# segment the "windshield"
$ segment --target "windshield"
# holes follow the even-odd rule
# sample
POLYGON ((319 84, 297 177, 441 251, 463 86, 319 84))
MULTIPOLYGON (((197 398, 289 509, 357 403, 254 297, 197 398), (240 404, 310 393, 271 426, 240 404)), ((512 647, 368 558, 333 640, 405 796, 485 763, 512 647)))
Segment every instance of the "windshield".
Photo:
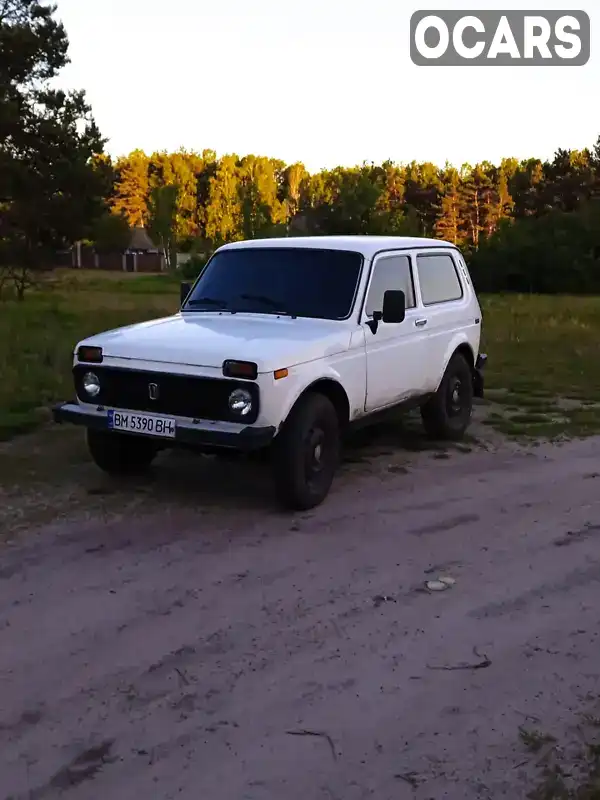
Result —
POLYGON ((279 314, 337 320, 347 318, 351 312, 362 263, 362 255, 353 251, 316 249, 306 247, 266 248, 239 248, 217 252, 208 264, 183 307, 183 311, 220 311, 279 314))

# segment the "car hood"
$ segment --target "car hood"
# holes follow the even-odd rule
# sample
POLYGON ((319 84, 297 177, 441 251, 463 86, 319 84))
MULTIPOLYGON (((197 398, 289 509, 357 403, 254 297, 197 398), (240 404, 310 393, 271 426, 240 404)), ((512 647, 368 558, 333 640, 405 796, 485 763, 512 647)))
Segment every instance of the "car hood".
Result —
POLYGON ((115 329, 86 339, 78 344, 102 347, 105 357, 187 365, 210 368, 220 368, 226 359, 256 362, 260 373, 296 365, 346 351, 349 347, 351 334, 347 326, 337 321, 302 318, 277 317, 273 315, 235 314, 212 312, 189 312, 115 329))

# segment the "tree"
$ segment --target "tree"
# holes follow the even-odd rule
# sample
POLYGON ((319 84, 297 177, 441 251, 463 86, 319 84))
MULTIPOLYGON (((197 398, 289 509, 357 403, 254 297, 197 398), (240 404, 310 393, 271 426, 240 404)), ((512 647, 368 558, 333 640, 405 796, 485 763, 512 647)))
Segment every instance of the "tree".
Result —
POLYGON ((192 240, 198 236, 200 228, 197 211, 197 177, 203 169, 205 164, 203 156, 194 152, 178 151, 171 154, 160 152, 152 154, 148 161, 148 175, 150 194, 156 187, 169 186, 178 186, 174 224, 174 232, 178 245, 192 240))
POLYGON ((303 197, 303 190, 309 177, 309 174, 303 164, 297 162, 285 168, 283 175, 283 200, 287 206, 287 217, 288 221, 294 218, 300 210, 303 197))
POLYGON ((177 214, 179 195, 179 186, 171 185, 159 185, 154 187, 151 193, 149 208, 150 232, 159 243, 164 251, 168 269, 174 267, 177 259, 177 238, 176 234, 177 214))
POLYGON ((93 228, 92 235, 92 241, 97 251, 109 253, 122 252, 127 248, 131 238, 131 230, 126 220, 123 216, 116 214, 106 210, 102 216, 97 220, 93 228))
POLYGON ((242 159, 239 165, 239 193, 242 217, 242 230, 244 238, 256 238, 267 237, 285 231, 284 226, 288 218, 288 210, 285 202, 279 199, 280 189, 278 182, 279 163, 266 158, 249 155, 242 159))
POLYGON ((540 195, 542 211, 547 212, 557 208, 567 211, 573 211, 578 208, 592 196, 594 187, 593 158, 592 154, 587 150, 575 151, 560 149, 556 152, 552 162, 544 164, 543 170, 544 176, 543 189, 540 195))
POLYGON ((577 211, 567 212, 555 209, 540 217, 524 217, 510 225, 502 224, 493 236, 483 241, 478 252, 473 255, 471 266, 473 279, 479 290, 488 292, 509 291, 551 293, 600 293, 600 202, 592 201, 581 206, 577 211))
POLYGON ((456 169, 447 164, 442 174, 442 183, 443 187, 439 215, 434 228, 435 234, 437 238, 457 244, 460 240, 460 176, 456 169))
POLYGON ((148 206, 150 190, 149 175, 149 159, 142 150, 135 150, 127 156, 119 159, 115 166, 116 177, 113 195, 110 201, 110 205, 113 211, 125 218, 131 228, 144 226, 148 220, 148 206))
POLYGON ((482 236, 487 236, 494 230, 497 219, 498 197, 491 174, 493 169, 489 163, 485 162, 472 167, 467 164, 463 165, 461 172, 461 182, 460 191, 462 240, 470 247, 477 251, 482 236))
POLYGON ((420 235, 429 236, 433 233, 440 201, 440 196, 442 188, 439 172, 436 166, 428 162, 421 164, 412 161, 405 169, 404 198, 406 207, 411 207, 416 211, 420 224, 420 235))
POLYGON ((205 229, 205 237, 216 246, 231 241, 242 239, 242 222, 243 218, 240 197, 240 177, 238 165, 238 157, 234 155, 226 155, 220 159, 213 175, 209 178, 208 197, 206 206, 205 229))
POLYGON ((514 217, 519 218, 539 215, 541 211, 540 197, 544 186, 544 170, 542 162, 538 159, 531 159, 523 160, 515 172, 510 186, 511 194, 514 199, 514 217))
POLYGON ((18 296, 21 300, 32 278, 31 271, 50 263, 53 253, 91 235, 95 220, 103 213, 112 175, 109 165, 101 159, 104 143, 83 92, 66 92, 52 88, 51 81, 68 62, 68 39, 63 25, 54 18, 56 7, 37 0, 0 0, 0 266, 15 284, 18 296))
POLYGON ((175 245, 194 256, 189 270, 195 274, 216 246, 227 241, 276 235, 347 234, 435 236, 460 245, 471 262, 477 265, 477 279, 498 287, 539 287, 548 292, 557 286, 578 287, 584 292, 597 285, 600 268, 600 244, 592 228, 598 221, 598 205, 590 201, 600 198, 600 137, 592 148, 578 151, 558 150, 552 160, 503 158, 498 166, 485 161, 459 170, 448 163, 441 169, 430 163, 395 164, 390 161, 329 169, 311 175, 300 162, 288 166, 280 160, 252 155, 227 155, 218 159, 214 151, 146 154, 138 150, 112 164, 107 156, 96 156, 90 161, 95 170, 114 183, 109 202, 114 217, 102 216, 93 230, 99 247, 108 247, 107 242, 123 241, 128 225, 147 224, 172 261, 175 245), (581 251, 570 265, 567 255, 569 235, 577 237, 581 251))

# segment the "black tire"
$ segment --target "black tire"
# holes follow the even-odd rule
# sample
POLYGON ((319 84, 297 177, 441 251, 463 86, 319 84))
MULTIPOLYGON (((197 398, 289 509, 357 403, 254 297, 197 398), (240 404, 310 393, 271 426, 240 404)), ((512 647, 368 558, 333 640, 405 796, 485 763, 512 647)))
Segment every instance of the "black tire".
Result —
POLYGON ((296 510, 307 510, 320 504, 329 493, 340 458, 340 427, 337 413, 331 401, 323 395, 315 392, 304 395, 292 410, 282 429, 273 443, 272 462, 276 492, 279 500, 286 508, 296 510))
POLYGON ((460 440, 464 435, 471 421, 473 405, 473 378, 471 369, 463 354, 455 353, 451 358, 436 394, 421 407, 421 415, 426 432, 430 437, 440 440, 460 440))
POLYGON ((149 439, 112 432, 87 429, 87 442, 90 455, 97 466, 106 473, 119 476, 141 474, 149 468, 158 451, 156 443, 149 439))

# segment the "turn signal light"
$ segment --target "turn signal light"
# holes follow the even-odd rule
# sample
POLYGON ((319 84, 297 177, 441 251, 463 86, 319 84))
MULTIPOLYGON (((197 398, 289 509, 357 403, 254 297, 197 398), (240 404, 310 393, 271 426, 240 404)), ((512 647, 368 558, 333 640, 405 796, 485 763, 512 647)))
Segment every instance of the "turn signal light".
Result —
POLYGON ((286 368, 281 368, 283 369, 279 369, 274 372, 274 379, 277 380, 282 379, 287 377, 290 371, 286 368))
POLYGON ((237 378, 251 380, 256 380, 258 373, 257 363, 231 360, 228 360, 223 363, 223 375, 226 377, 237 378))
POLYGON ((78 361, 89 363, 102 363, 103 359, 103 355, 102 348, 98 347, 84 346, 80 346, 77 352, 77 357, 78 361))

